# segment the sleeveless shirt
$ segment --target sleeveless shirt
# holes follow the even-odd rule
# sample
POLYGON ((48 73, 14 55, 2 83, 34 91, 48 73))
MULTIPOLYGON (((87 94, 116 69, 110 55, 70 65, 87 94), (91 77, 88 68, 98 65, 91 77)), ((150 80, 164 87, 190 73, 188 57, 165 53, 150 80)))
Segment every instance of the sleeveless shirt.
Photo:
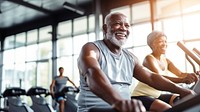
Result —
MULTIPOLYGON (((99 49, 100 54, 99 59, 98 61, 101 68, 112 85, 113 88, 118 91, 121 96, 122 97, 126 99, 130 99, 130 91, 129 87, 132 82, 133 73, 135 64, 135 62, 132 56, 128 50, 124 49, 122 51, 120 56, 115 54, 111 52, 102 40, 99 40, 92 43, 99 49)), ((80 91, 78 99, 78 112, 86 112, 90 109, 89 108, 96 106, 97 107, 110 107, 110 105, 106 102, 91 92, 86 82, 85 77, 83 77, 83 73, 80 72, 80 91)))
MULTIPOLYGON (((153 88, 154 87, 151 87, 146 84, 139 81, 137 85, 133 91, 132 94, 132 96, 148 96, 153 98, 157 98, 161 95, 161 91, 153 88)), ((165 69, 160 72, 159 74, 164 75, 166 75, 168 71, 166 66, 165 69)), ((148 69, 147 67, 146 69, 148 69)))
POLYGON ((66 86, 68 79, 68 77, 64 76, 61 78, 59 76, 55 76, 54 78, 55 82, 55 88, 54 92, 56 93, 61 92, 62 89, 66 86))

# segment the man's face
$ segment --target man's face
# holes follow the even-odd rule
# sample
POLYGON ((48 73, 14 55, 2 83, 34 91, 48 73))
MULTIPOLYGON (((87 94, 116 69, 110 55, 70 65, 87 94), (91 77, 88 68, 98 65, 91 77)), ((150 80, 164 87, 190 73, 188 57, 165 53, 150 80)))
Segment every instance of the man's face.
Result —
POLYGON ((106 35, 109 40, 114 44, 120 47, 124 45, 128 37, 130 32, 129 33, 129 28, 130 26, 128 22, 127 17, 121 14, 122 15, 113 15, 110 17, 110 21, 107 24, 107 28, 106 35))

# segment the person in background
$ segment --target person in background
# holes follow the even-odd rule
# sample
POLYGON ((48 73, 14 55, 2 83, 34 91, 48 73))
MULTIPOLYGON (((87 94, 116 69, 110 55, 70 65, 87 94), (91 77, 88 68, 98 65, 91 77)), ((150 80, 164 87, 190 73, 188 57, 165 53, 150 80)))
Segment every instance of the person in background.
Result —
MULTIPOLYGON (((197 81, 198 79, 197 75, 194 73, 185 73, 180 71, 165 55, 167 47, 167 37, 163 32, 159 31, 152 31, 147 37, 147 43, 150 48, 151 48, 152 52, 152 53, 147 55, 144 60, 143 63, 144 67, 145 67, 155 73, 158 73, 155 75, 162 74, 162 76, 170 80, 175 83, 183 83, 190 84, 197 81), (176 77, 169 76, 168 73, 169 71, 174 74, 175 74, 176 77)), ((154 111, 160 111, 160 107, 164 106, 171 107, 175 101, 176 102, 179 98, 179 95, 175 94, 165 94, 161 92, 161 91, 147 85, 147 84, 140 82, 139 82, 137 86, 135 88, 132 93, 132 98, 135 98, 141 100, 147 110, 154 111)), ((157 80, 157 82, 159 81, 161 80, 157 80)))
POLYGON ((68 80, 71 84, 73 84, 74 87, 78 89, 78 88, 67 76, 63 76, 64 70, 64 68, 63 67, 59 67, 59 76, 55 76, 53 80, 52 81, 51 85, 50 86, 50 92, 52 96, 59 104, 59 112, 64 112, 65 101, 64 97, 60 94, 63 88, 66 86, 68 80))
MULTIPOLYGON (((147 111, 143 105, 140 100, 135 99, 131 99, 130 86, 132 82, 133 77, 157 89, 161 90, 168 91, 179 94, 183 97, 190 94, 195 94, 194 91, 180 87, 163 77, 145 69, 134 54, 130 52, 122 46, 126 43, 130 33, 130 25, 127 17, 122 13, 116 12, 108 14, 105 18, 105 22, 103 26, 104 39, 86 43, 82 48, 79 56, 77 62, 79 70, 80 76, 80 90, 78 100, 78 112, 87 112, 92 108, 96 107, 101 108, 113 108, 120 112, 142 112, 147 111)), ((165 110, 171 107, 159 107, 165 110)))

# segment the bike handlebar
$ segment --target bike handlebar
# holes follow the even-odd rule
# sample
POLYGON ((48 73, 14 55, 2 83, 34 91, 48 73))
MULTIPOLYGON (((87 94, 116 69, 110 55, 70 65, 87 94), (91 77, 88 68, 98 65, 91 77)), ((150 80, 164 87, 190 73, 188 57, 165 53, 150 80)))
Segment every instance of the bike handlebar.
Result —
POLYGON ((107 108, 109 107, 105 108, 101 108, 96 107, 89 109, 89 111, 87 112, 118 112, 118 111, 112 108, 107 108))

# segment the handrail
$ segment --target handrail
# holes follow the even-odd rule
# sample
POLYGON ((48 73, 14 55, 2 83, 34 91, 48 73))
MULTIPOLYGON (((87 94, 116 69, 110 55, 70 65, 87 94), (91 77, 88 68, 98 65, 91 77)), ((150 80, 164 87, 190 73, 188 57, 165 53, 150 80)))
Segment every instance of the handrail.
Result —
POLYGON ((193 50, 200 58, 200 52, 197 48, 193 48, 193 50))
POLYGON ((188 49, 184 44, 184 43, 180 41, 176 44, 188 55, 199 65, 200 65, 200 59, 195 55, 197 54, 195 54, 188 49))

